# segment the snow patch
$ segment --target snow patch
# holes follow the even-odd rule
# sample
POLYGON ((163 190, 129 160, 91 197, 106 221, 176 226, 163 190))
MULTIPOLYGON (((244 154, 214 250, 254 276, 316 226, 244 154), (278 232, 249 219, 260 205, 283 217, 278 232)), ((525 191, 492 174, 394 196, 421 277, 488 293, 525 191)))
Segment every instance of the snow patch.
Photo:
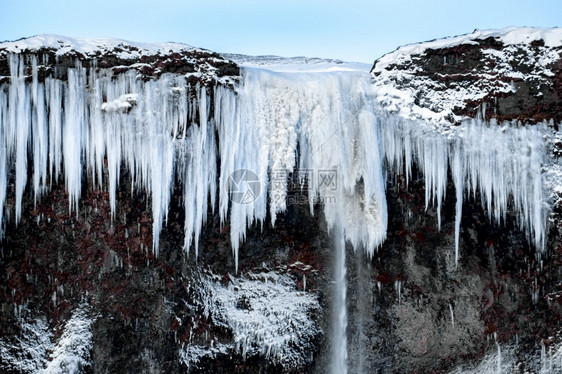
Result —
POLYGON ((50 356, 51 359, 48 364, 43 373, 47 374, 64 373, 79 373, 86 366, 90 365, 90 354, 92 347, 92 331, 91 327, 93 320, 89 317, 87 312, 82 306, 74 311, 72 316, 66 323, 63 332, 50 356))
POLYGON ((21 335, 15 336, 12 341, 5 338, 0 338, 0 369, 24 373, 43 373, 47 374, 62 373, 79 373, 82 369, 90 364, 90 352, 92 348, 92 334, 91 327, 93 320, 88 316, 88 306, 81 305, 73 313, 70 319, 65 323, 61 337, 53 343, 53 334, 46 322, 40 318, 30 321, 24 316, 21 320, 21 335))
POLYGON ((30 321, 24 318, 21 321, 21 335, 15 337, 13 341, 4 338, 0 338, 0 369, 23 373, 37 373, 42 371, 46 366, 48 362, 48 353, 54 350, 54 346, 51 341, 52 334, 48 326, 44 320, 40 318, 30 321))
POLYGON ((297 368, 309 361, 308 347, 320 332, 311 316, 320 309, 316 295, 297 290, 295 281, 288 274, 281 274, 271 271, 264 271, 259 273, 248 273, 240 277, 229 276, 229 281, 226 285, 214 274, 202 275, 201 282, 197 287, 205 317, 211 319, 214 325, 232 331, 233 342, 217 342, 207 346, 192 344, 180 350, 180 356, 188 367, 195 365, 204 357, 213 358, 221 354, 234 353, 241 355, 245 358, 258 355, 279 364, 286 368, 297 368))
MULTIPOLYGON (((532 82, 536 87, 553 85, 548 78, 555 76, 551 69, 552 64, 561 59, 562 37, 562 29, 554 28, 537 29, 533 28, 509 28, 501 30, 476 31, 470 34, 404 46, 382 57, 376 61, 372 71, 375 83, 377 103, 388 111, 409 119, 420 119, 435 123, 445 129, 453 123, 459 123, 468 118, 455 114, 455 108, 465 108, 470 102, 477 102, 487 97, 496 97, 515 92, 514 81, 532 82), (427 76, 420 65, 426 62, 428 49, 450 48, 462 45, 479 45, 478 40, 492 38, 504 44, 503 49, 481 48, 483 56, 482 65, 478 70, 447 74, 435 73, 435 77, 427 76), (519 69, 522 65, 531 70, 523 74, 519 69), (531 45, 531 42, 543 40, 545 45, 531 45)), ((462 64, 462 61, 450 61, 445 57, 442 63, 445 68, 451 64, 462 64)))

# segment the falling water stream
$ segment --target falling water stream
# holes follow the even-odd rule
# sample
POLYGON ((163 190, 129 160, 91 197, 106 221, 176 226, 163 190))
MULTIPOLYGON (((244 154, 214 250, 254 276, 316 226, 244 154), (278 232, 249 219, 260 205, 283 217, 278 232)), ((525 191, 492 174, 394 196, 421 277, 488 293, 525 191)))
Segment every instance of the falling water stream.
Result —
POLYGON ((347 341, 346 332, 348 320, 346 301, 346 270, 345 239, 342 229, 338 227, 334 231, 335 261, 335 278, 333 310, 333 327, 332 356, 331 373, 336 374, 343 374, 347 373, 347 341))

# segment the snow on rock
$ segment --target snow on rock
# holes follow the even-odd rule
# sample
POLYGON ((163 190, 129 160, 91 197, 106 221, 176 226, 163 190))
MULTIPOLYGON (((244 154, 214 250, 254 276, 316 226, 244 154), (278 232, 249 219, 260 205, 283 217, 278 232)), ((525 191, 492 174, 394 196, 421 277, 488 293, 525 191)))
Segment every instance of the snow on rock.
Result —
POLYGON ((39 35, 34 37, 24 38, 16 41, 0 43, 0 82, 9 75, 7 61, 10 55, 38 55, 39 70, 41 78, 51 73, 64 75, 65 70, 75 66, 78 59, 84 67, 111 68, 116 73, 131 70, 135 71, 144 77, 157 77, 166 72, 183 74, 206 83, 218 81, 224 84, 231 84, 236 80, 232 77, 238 75, 238 68, 235 64, 220 57, 217 53, 183 44, 177 43, 139 43, 116 39, 101 38, 93 39, 79 39, 56 35, 39 35))
POLYGON ((508 28, 501 30, 475 31, 470 34, 404 46, 376 60, 372 72, 377 90, 377 102, 387 110, 406 118, 421 119, 446 127, 470 117, 475 117, 482 108, 482 103, 489 104, 484 118, 513 119, 535 122, 553 118, 557 121, 562 120, 559 103, 562 85, 559 78, 562 73, 561 55, 562 51, 562 28, 508 28))
POLYGON ((89 316, 86 308, 83 306, 75 310, 70 319, 66 322, 63 332, 50 356, 50 360, 43 373, 47 374, 64 373, 78 373, 90 363, 90 352, 92 348, 92 326, 93 321, 89 316))
POLYGON ((288 275, 267 270, 257 273, 250 272, 239 277, 229 276, 228 282, 221 281, 220 277, 211 273, 202 275, 196 289, 204 317, 211 320, 213 325, 232 332, 232 341, 213 342, 210 346, 191 343, 180 350, 180 355, 186 366, 194 368, 202 358, 214 358, 219 355, 234 354, 241 355, 244 359, 257 355, 265 358, 273 363, 282 364, 285 369, 300 367, 311 360, 308 349, 320 332, 312 317, 320 308, 316 295, 297 290, 295 281, 288 275))
POLYGON ((10 42, 4 42, 0 44, 0 48, 13 53, 21 53, 25 51, 37 51, 44 48, 48 48, 55 49, 57 55, 63 55, 70 52, 75 52, 92 57, 118 49, 123 59, 139 59, 142 55, 163 54, 169 53, 171 51, 175 52, 201 50, 185 44, 177 43, 144 43, 132 42, 119 39, 103 38, 81 39, 57 35, 39 35, 10 42))
POLYGON ((52 343, 52 333, 43 319, 39 318, 31 321, 24 317, 21 320, 21 334, 13 338, 13 342, 4 338, 0 338, 0 369, 8 371, 23 373, 37 373, 44 369, 48 362, 48 353, 54 350, 54 346, 52 343))
POLYGON ((88 307, 83 304, 76 309, 69 320, 65 323, 61 336, 56 341, 53 337, 53 333, 43 319, 39 318, 29 322, 24 316, 21 320, 21 334, 12 341, 0 338, 0 369, 6 370, 10 372, 31 373, 78 373, 90 363, 90 353, 92 346, 92 335, 91 326, 93 321, 88 314, 88 307))

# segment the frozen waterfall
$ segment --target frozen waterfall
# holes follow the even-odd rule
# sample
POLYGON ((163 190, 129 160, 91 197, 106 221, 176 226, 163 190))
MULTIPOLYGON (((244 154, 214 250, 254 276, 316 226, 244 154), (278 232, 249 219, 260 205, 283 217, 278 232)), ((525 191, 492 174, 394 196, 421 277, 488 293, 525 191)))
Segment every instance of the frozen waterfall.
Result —
MULTIPOLYGON (((184 204, 184 249, 197 251, 209 208, 220 217, 221 224, 228 229, 237 271, 239 249, 249 229, 276 224, 276 217, 291 204, 306 204, 313 215, 320 208, 334 240, 335 278, 333 308, 332 371, 339 373, 347 372, 347 288, 345 256, 346 243, 372 257, 387 235, 386 175, 402 174, 408 182, 416 168, 425 180, 425 208, 436 208, 438 229, 442 224, 441 211, 450 178, 454 186, 456 203, 455 234, 455 263, 462 256, 461 239, 463 201, 477 198, 492 223, 503 224, 510 209, 535 248, 544 249, 547 209, 542 167, 546 161, 545 124, 527 126, 517 123, 487 123, 479 117, 447 128, 423 120, 407 119, 378 106, 369 73, 362 71, 278 72, 260 68, 243 68, 241 81, 235 87, 192 85, 185 76, 166 73, 155 79, 142 79, 135 70, 117 74, 113 70, 83 67, 79 61, 61 78, 54 75, 41 79, 36 56, 9 55, 10 79, 0 84, 0 225, 2 234, 14 210, 14 223, 20 222, 23 201, 32 197, 35 204, 55 184, 64 184, 68 196, 68 211, 77 215, 84 187, 107 190, 113 219, 117 209, 117 191, 124 168, 131 176, 131 193, 143 192, 150 196, 153 224, 153 250, 158 254, 160 232, 167 221, 170 204, 184 204), (292 180, 306 196, 306 201, 290 202, 292 180), (181 187, 181 202, 173 201, 175 186, 181 187)), ((449 303, 452 324, 455 316, 449 303)))
POLYGON ((479 198, 491 221, 502 224, 509 208, 514 211, 520 225, 536 248, 544 248, 546 212, 541 169, 545 156, 542 126, 522 126, 516 123, 489 124, 477 118, 442 132, 430 123, 403 118, 375 105, 375 92, 366 71, 338 71, 285 73, 245 67, 240 84, 233 89, 218 85, 210 89, 198 84, 190 86, 183 75, 163 74, 159 79, 143 80, 133 71, 117 74, 108 69, 84 68, 78 63, 68 70, 64 80, 51 76, 40 80, 37 57, 10 54, 10 80, 0 85, 0 219, 3 228, 14 210, 16 224, 22 213, 22 200, 32 194, 36 202, 55 183, 64 182, 69 199, 69 211, 77 212, 84 182, 95 188, 107 188, 113 215, 116 209, 116 193, 122 166, 131 172, 133 190, 146 192, 151 196, 153 224, 153 248, 157 253, 161 228, 166 222, 174 184, 182 185, 185 211, 185 249, 197 249, 202 226, 206 222, 208 205, 218 210, 222 224, 229 225, 232 247, 237 267, 238 251, 249 227, 263 224, 268 215, 274 226, 277 214, 287 209, 288 177, 297 175, 307 193, 311 213, 319 201, 329 228, 341 227, 344 239, 371 256, 386 237, 387 216, 384 173, 404 173, 408 180, 415 165, 425 178, 426 206, 435 205, 441 226, 440 209, 445 197, 449 171, 456 189, 455 246, 458 260, 463 200, 479 198), (14 178, 13 198, 8 184, 14 178))

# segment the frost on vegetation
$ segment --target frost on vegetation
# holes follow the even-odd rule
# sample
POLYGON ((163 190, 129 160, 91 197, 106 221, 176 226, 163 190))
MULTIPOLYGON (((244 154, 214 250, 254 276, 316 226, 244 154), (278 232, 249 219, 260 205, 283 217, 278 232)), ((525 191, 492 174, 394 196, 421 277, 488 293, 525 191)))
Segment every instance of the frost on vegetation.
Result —
POLYGON ((46 367, 48 360, 48 353, 53 351, 54 347, 51 341, 52 334, 48 326, 44 320, 40 318, 30 321, 26 318, 22 316, 21 323, 21 334, 10 339, 6 337, 0 338, 0 369, 23 373, 38 373, 46 367))
POLYGON ((517 358, 515 355, 515 349, 512 347, 506 347, 496 344, 495 349, 491 350, 478 364, 473 367, 459 367, 449 373, 450 374, 510 374, 519 372, 517 358))
POLYGON ((83 368, 90 365, 90 354, 92 347, 92 331, 91 326, 93 322, 84 308, 80 307, 74 311, 72 316, 65 325, 63 332, 50 356, 50 360, 43 373, 47 374, 64 373, 77 373, 81 372, 83 368))
POLYGON ((82 306, 77 309, 66 323, 61 336, 58 340, 53 342, 53 335, 46 323, 40 318, 30 322, 22 317, 21 324, 21 334, 10 340, 4 338, 0 338, 0 369, 24 373, 78 373, 90 363, 90 353, 92 346, 92 333, 91 328, 92 320, 88 316, 86 307, 82 306))
POLYGON ((192 370, 199 367, 199 365, 202 359, 209 359, 213 360, 219 357, 224 355, 228 355, 232 350, 230 346, 224 344, 218 343, 211 346, 203 346, 199 345, 191 344, 185 348, 181 348, 179 351, 179 357, 181 361, 188 369, 188 370, 192 370))
POLYGON ((200 298, 199 303, 205 314, 212 322, 214 326, 220 327, 232 332, 232 342, 214 342, 209 346, 191 344, 180 350, 180 355, 187 366, 194 366, 204 357, 213 358, 218 355, 235 353, 241 355, 244 359, 253 356, 261 356, 284 367, 298 368, 310 361, 310 349, 314 339, 321 333, 313 319, 313 314, 318 312, 320 308, 316 296, 302 291, 297 291, 295 281, 288 275, 267 271, 259 273, 247 273, 241 277, 230 277, 229 285, 224 285, 214 276, 203 275, 197 288, 200 298))

